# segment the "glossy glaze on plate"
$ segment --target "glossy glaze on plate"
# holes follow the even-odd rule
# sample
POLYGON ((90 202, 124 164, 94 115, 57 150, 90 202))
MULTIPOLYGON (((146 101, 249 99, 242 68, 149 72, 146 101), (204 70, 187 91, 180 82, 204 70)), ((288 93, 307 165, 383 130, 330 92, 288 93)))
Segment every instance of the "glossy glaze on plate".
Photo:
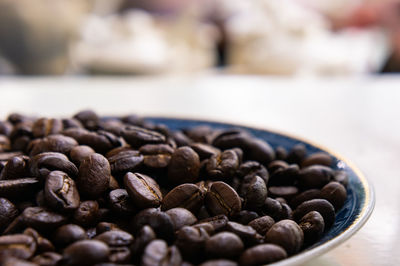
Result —
POLYGON ((374 206, 374 194, 371 186, 360 171, 349 162, 338 155, 331 152, 326 149, 307 141, 276 132, 248 127, 216 122, 196 120, 184 119, 150 117, 145 119, 148 121, 167 125, 170 129, 174 130, 193 127, 201 125, 207 125, 213 128, 225 129, 228 128, 241 128, 266 141, 273 147, 282 146, 288 150, 296 144, 301 143, 305 145, 308 154, 320 151, 328 152, 334 159, 334 169, 345 170, 349 177, 349 184, 347 188, 348 197, 343 207, 337 212, 335 223, 324 235, 317 243, 297 254, 279 262, 272 264, 277 266, 290 265, 297 265, 305 262, 310 259, 320 255, 324 253, 343 242, 360 229, 367 220, 371 214, 374 206))

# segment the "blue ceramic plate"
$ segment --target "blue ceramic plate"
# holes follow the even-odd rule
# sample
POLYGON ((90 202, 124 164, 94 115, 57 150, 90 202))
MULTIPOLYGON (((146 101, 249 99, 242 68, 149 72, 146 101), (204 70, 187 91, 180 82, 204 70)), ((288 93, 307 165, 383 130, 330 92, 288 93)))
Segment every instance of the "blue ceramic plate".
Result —
POLYGON ((308 153, 312 153, 322 151, 329 153, 334 159, 334 169, 338 169, 346 171, 349 177, 349 184, 347 190, 348 197, 342 209, 337 213, 335 222, 331 229, 325 233, 321 240, 312 246, 295 255, 272 265, 280 266, 287 265, 296 265, 301 264, 328 251, 346 240, 361 228, 365 223, 371 214, 374 206, 375 201, 373 189, 371 185, 359 170, 346 160, 340 156, 312 143, 290 136, 266 130, 217 122, 194 120, 184 119, 166 118, 150 117, 145 119, 151 122, 164 124, 174 130, 193 127, 201 125, 205 125, 220 129, 231 128, 241 128, 266 141, 273 147, 282 146, 289 149, 296 144, 301 143, 305 145, 308 153))

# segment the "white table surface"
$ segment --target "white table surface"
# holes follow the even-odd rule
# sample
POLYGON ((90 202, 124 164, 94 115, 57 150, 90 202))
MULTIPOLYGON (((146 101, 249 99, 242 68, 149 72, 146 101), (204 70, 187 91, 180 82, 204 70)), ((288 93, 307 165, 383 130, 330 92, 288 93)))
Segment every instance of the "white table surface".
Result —
POLYGON ((393 76, 329 79, 296 79, 278 78, 198 75, 190 77, 132 78, 0 78, 0 113, 2 118, 13 111, 46 116, 63 116, 70 115, 84 108, 91 108, 102 114, 119 114, 136 113, 146 115, 161 115, 210 119, 268 128, 291 133, 317 142, 335 151, 354 162, 374 185, 377 199, 375 209, 371 217, 364 227, 349 240, 322 256, 309 262, 305 265, 352 265, 356 266, 375 265, 400 265, 400 77, 393 76))

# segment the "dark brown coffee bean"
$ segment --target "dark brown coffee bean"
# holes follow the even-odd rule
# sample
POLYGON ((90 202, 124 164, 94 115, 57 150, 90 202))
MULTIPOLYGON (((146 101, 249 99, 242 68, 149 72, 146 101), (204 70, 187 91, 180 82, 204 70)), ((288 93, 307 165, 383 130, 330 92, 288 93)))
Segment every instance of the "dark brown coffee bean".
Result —
POLYGON ((99 234, 109 231, 114 230, 120 230, 118 226, 114 223, 105 222, 101 222, 97 224, 96 229, 96 233, 99 234))
POLYGON ((95 129, 99 121, 99 117, 94 111, 90 110, 83 110, 73 116, 73 118, 78 120, 79 121, 87 128, 91 129, 95 129))
POLYGON ((128 193, 135 204, 141 208, 158 207, 161 203, 162 199, 162 195, 160 191, 157 183, 149 177, 145 175, 137 173, 134 174, 129 172, 124 177, 124 184, 128 193))
POLYGON ((258 213, 253 211, 243 210, 236 215, 232 217, 233 220, 239 223, 243 224, 247 224, 253 220, 259 217, 258 213))
POLYGON ((113 119, 108 119, 105 121, 100 121, 99 125, 99 129, 109 132, 113 134, 118 137, 121 136, 121 130, 124 126, 124 123, 118 119, 111 118, 113 119))
POLYGON ((210 213, 213 215, 223 214, 229 216, 234 215, 239 212, 240 212, 241 208, 241 201, 239 196, 234 189, 227 184, 221 181, 217 181, 212 184, 209 191, 207 193, 205 199, 205 204, 210 213))
POLYGON ((99 216, 99 206, 97 202, 89 200, 90 201, 84 201, 80 203, 79 207, 75 211, 73 215, 73 219, 75 223, 84 227, 92 226, 93 225, 97 223, 99 216))
POLYGON ((181 131, 173 131, 172 133, 171 131, 170 137, 172 137, 177 145, 177 147, 186 146, 191 145, 189 144, 193 141, 188 137, 181 131))
MULTIPOLYGON (((195 142, 197 143, 192 143, 188 145, 199 155, 200 160, 208 159, 209 158, 213 156, 217 156, 220 154, 220 150, 219 149, 207 144, 203 143, 195 142)), ((182 146, 184 145, 179 145, 182 146)))
POLYGON ((18 210, 14 204, 7 199, 5 198, 0 198, 0 234, 18 215, 18 210))
POLYGON ((11 143, 8 137, 4 135, 1 135, 0 133, 0 152, 2 152, 9 151, 11 148, 11 143))
POLYGON ((121 134, 126 141, 128 143, 134 148, 138 148, 146 144, 154 144, 165 143, 166 141, 166 137, 158 132, 142 128, 135 126, 126 126, 126 127, 122 129, 121 134))
POLYGON ((138 151, 129 149, 117 150, 115 149, 116 152, 113 154, 108 153, 107 155, 112 155, 107 157, 109 161, 111 168, 112 173, 118 175, 124 175, 128 172, 134 172, 142 166, 144 158, 143 157, 138 151))
POLYGON ((57 266, 60 261, 61 261, 62 257, 63 256, 55 252, 45 252, 36 256, 31 260, 32 262, 42 266, 57 266))
POLYGON ((246 246, 251 246, 256 245, 261 243, 264 237, 257 233, 257 231, 250 226, 244 225, 234 222, 228 222, 225 230, 231 232, 240 237, 243 242, 246 246))
POLYGON ((334 171, 334 176, 333 181, 339 182, 341 184, 346 188, 347 188, 349 182, 349 178, 347 173, 345 171, 337 170, 338 171, 334 171))
POLYGON ((0 161, 2 162, 7 161, 12 158, 14 157, 23 155, 23 153, 19 151, 15 151, 11 152, 0 152, 0 161))
POLYGON ((114 189, 116 190, 112 190, 109 194, 109 200, 110 206, 112 210, 119 214, 123 214, 128 215, 133 214, 136 210, 135 206, 132 200, 129 196, 127 191, 124 189, 114 189))
POLYGON ((166 212, 170 217, 173 223, 174 229, 175 231, 180 229, 182 227, 187 225, 188 226, 192 225, 197 222, 197 218, 189 211, 187 209, 181 208, 173 208, 166 211, 166 212))
POLYGON ((250 266, 263 265, 278 261, 286 258, 287 254, 285 250, 281 247, 277 245, 273 244, 261 244, 263 245, 258 245, 250 248, 244 251, 239 260, 239 265, 250 266))
POLYGON ((135 240, 131 246, 131 251, 134 256, 134 258, 139 258, 143 252, 144 249, 151 241, 156 239, 156 235, 152 228, 150 226, 146 225, 145 224, 139 231, 136 236, 135 240))
POLYGON ((104 154, 114 148, 122 146, 122 142, 121 141, 118 137, 111 133, 106 131, 98 130, 100 131, 92 132, 88 132, 79 137, 78 142, 82 145, 86 145, 92 148, 98 153, 104 154))
POLYGON ((278 245, 284 248, 288 254, 294 254, 298 252, 301 248, 303 244, 304 240, 304 236, 302 231, 298 224, 291 220, 281 220, 273 225, 267 232, 265 236, 265 240, 266 242, 278 245))
POLYGON ((213 129, 210 127, 206 125, 202 125, 200 126, 196 126, 192 128, 188 128, 183 131, 189 138, 195 142, 205 143, 209 143, 213 133, 213 129))
POLYGON ((268 164, 268 169, 272 175, 275 171, 276 171, 280 169, 285 169, 289 167, 289 164, 286 162, 282 160, 274 160, 268 164))
POLYGON ((9 121, 0 121, 0 134, 2 135, 9 136, 12 130, 13 126, 9 121))
POLYGON ((294 164, 292 164, 285 168, 280 168, 274 171, 271 175, 270 180, 268 184, 270 186, 293 186, 298 179, 300 173, 298 165, 294 164))
POLYGON ((199 265, 202 266, 235 266, 239 265, 235 262, 230 260, 222 259, 218 259, 214 260, 209 260, 199 265))
POLYGON ((97 240, 101 241, 105 243, 110 247, 115 247, 128 246, 132 244, 134 239, 132 235, 124 231, 118 230, 113 230, 111 231, 105 232, 96 236, 94 239, 97 240))
POLYGON ((174 237, 174 230, 173 223, 169 215, 155 208, 148 208, 136 214, 132 221, 131 225, 132 225, 133 232, 138 232, 144 225, 148 225, 152 227, 158 238, 164 239, 168 241, 172 240, 174 237))
POLYGON ((59 135, 57 134, 55 135, 51 135, 47 137, 33 141, 29 144, 28 151, 31 157, 32 156, 37 155, 37 154, 45 152, 57 152, 65 154, 69 154, 69 153, 73 147, 77 146, 79 144, 74 139, 63 135, 59 135))
POLYGON ((288 152, 287 151, 284 147, 280 146, 279 146, 275 148, 276 160, 286 160, 288 152))
POLYGON ((36 243, 33 237, 27 235, 21 234, 16 234, 12 235, 8 235, 0 236, 0 258, 13 257, 21 259, 27 259, 31 258, 34 254, 36 250, 36 243))
POLYGON ((36 253, 48 252, 49 251, 54 251, 55 249, 54 245, 46 238, 45 238, 38 233, 37 231, 32 228, 26 228, 23 233, 26 235, 33 237, 35 241, 37 246, 36 253))
POLYGON ((208 234, 203 228, 198 228, 190 226, 184 226, 177 232, 176 237, 175 245, 181 250, 184 259, 196 262, 201 260, 204 258, 205 244, 206 240, 210 238, 208 234))
POLYGON ((11 179, 16 179, 25 177, 29 176, 29 168, 30 158, 27 156, 17 156, 8 160, 4 168, 1 173, 0 180, 11 179))
POLYGON ((89 198, 93 199, 97 198, 103 194, 108 188, 110 180, 111 173, 110 166, 106 158, 100 154, 95 153, 83 160, 79 168, 79 173, 77 181, 77 185, 80 193, 89 198))
POLYGON ((188 183, 195 182, 199 175, 200 165, 200 161, 199 157, 195 151, 189 147, 185 146, 186 147, 181 147, 176 150, 173 154, 170 162, 168 168, 168 179, 172 182, 176 184, 188 183))
POLYGON ((335 220, 335 210, 332 204, 326 200, 324 199, 314 199, 312 200, 306 201, 301 204, 295 209, 293 213, 293 217, 295 221, 300 221, 301 218, 309 212, 314 211, 316 211, 320 213, 324 219, 325 225, 325 229, 330 228, 333 224, 335 220))
POLYGON ((45 152, 34 156, 31 161, 30 172, 31 175, 42 179, 45 179, 50 172, 57 170, 61 171, 74 178, 78 176, 78 169, 73 163, 69 161, 68 157, 61 153, 53 152, 45 152))
POLYGON ((320 213, 315 211, 311 211, 302 217, 299 222, 299 226, 302 230, 304 234, 304 242, 308 244, 314 243, 315 242, 319 239, 320 239, 324 231, 325 227, 324 220, 320 213))
POLYGON ((321 198, 319 189, 311 189, 304 191, 297 195, 292 199, 290 201, 290 206, 295 209, 298 206, 305 201, 311 200, 314 199, 321 198))
POLYGON ((0 197, 9 198, 24 198, 29 196, 36 191, 36 190, 39 186, 39 180, 35 178, 19 178, 21 179, 9 180, 0 180, 0 197))
POLYGON ((254 229, 261 235, 265 235, 266 233, 272 226, 275 222, 273 218, 269 216, 266 215, 253 220, 247 225, 251 226, 254 229))
POLYGON ((248 161, 242 164, 241 164, 238 170, 238 173, 240 177, 245 178, 243 177, 254 176, 258 176, 262 178, 264 180, 265 184, 268 184, 269 178, 269 173, 267 169, 261 164, 259 162, 253 161, 248 161))
POLYGON ((63 127, 64 129, 75 128, 81 128, 83 127, 82 123, 78 120, 74 118, 64 118, 66 119, 62 119, 63 127))
POLYGON ((264 203, 268 193, 266 185, 264 181, 261 177, 257 176, 247 175, 243 180, 240 189, 239 194, 244 200, 244 207, 248 209, 255 210, 259 209, 264 203))
POLYGON ((331 166, 333 162, 333 158, 328 154, 324 152, 317 152, 308 156, 301 162, 301 166, 304 167, 310 166, 313 165, 322 165, 330 167, 331 166))
POLYGON ((308 189, 315 188, 321 188, 332 180, 334 176, 334 173, 332 169, 328 167, 324 166, 317 165, 313 165, 304 168, 300 170, 299 181, 299 185, 304 188, 308 189))
POLYGON ((156 239, 149 243, 145 249, 142 259, 141 265, 145 266, 162 265, 166 265, 177 266, 181 265, 182 259, 179 250, 173 246, 168 248, 166 241, 156 239))
POLYGON ((67 219, 66 217, 60 214, 53 212, 47 210, 41 207, 30 207, 25 209, 21 216, 21 219, 24 224, 33 228, 40 231, 51 230, 60 226, 66 223, 67 219))
POLYGON ((270 196, 275 198, 279 197, 283 198, 287 201, 289 201, 293 198, 299 193, 299 189, 295 186, 270 186, 268 190, 270 196))
POLYGON ((71 212, 78 208, 80 201, 80 197, 74 181, 66 173, 59 171, 53 171, 47 176, 45 184, 44 192, 44 196, 47 202, 48 206, 56 210, 63 212, 71 212))
POLYGON ((110 247, 110 254, 108 259, 110 263, 112 263, 116 265, 120 265, 122 264, 129 263, 131 259, 131 252, 129 248, 124 246, 122 247, 110 247))
POLYGON ((162 210, 166 210, 177 207, 181 207, 187 209, 195 214, 197 212, 203 203, 204 195, 201 189, 197 185, 193 184, 183 184, 176 187, 167 194, 164 198, 161 206, 162 210))
POLYGON ((73 163, 75 163, 78 167, 82 161, 90 155, 96 152, 90 147, 85 145, 80 145, 71 149, 70 153, 70 157, 73 163))
POLYGON ((337 212, 344 204, 346 200, 347 196, 346 188, 344 186, 337 182, 330 182, 321 189, 321 198, 328 200, 334 207, 337 212))
POLYGON ((301 144, 297 144, 292 147, 287 156, 286 161, 291 164, 294 163, 300 165, 302 161, 306 158, 307 151, 305 145, 300 143, 301 144))
POLYGON ((49 135, 56 134, 60 133, 63 129, 63 124, 61 120, 59 119, 39 118, 41 119, 36 120, 32 127, 32 132, 34 137, 36 138, 40 138, 45 137, 49 135))
POLYGON ((170 146, 166 144, 149 144, 142 146, 139 150, 140 153, 143 154, 144 158, 144 165, 151 168, 164 168, 168 166, 170 162, 173 152, 174 154, 174 149, 170 146))
POLYGON ((59 247, 65 247, 77 241, 86 239, 87 238, 85 230, 81 227, 75 224, 68 224, 61 226, 54 231, 53 238, 52 238, 55 245, 59 247))
POLYGON ((239 159, 236 152, 232 150, 227 150, 217 155, 213 155, 208 161, 206 165, 206 170, 207 174, 210 178, 220 180, 229 179, 233 177, 235 173, 239 166, 239 159))
POLYGON ((219 231, 225 229, 226 226, 229 220, 228 221, 228 217, 222 214, 223 215, 219 215, 208 218, 198 221, 198 225, 206 223, 206 224, 210 224, 213 227, 214 231, 219 231))
POLYGON ((232 233, 228 232, 222 232, 213 236, 206 240, 205 245, 205 251, 207 255, 212 258, 225 258, 229 259, 238 257, 241 253, 243 251, 244 247, 242 240, 236 235, 232 233))
POLYGON ((74 243, 70 245, 64 250, 63 255, 62 263, 66 265, 93 265, 97 263, 106 262, 108 258, 110 251, 108 246, 104 243, 100 241, 96 240, 81 240, 74 243))

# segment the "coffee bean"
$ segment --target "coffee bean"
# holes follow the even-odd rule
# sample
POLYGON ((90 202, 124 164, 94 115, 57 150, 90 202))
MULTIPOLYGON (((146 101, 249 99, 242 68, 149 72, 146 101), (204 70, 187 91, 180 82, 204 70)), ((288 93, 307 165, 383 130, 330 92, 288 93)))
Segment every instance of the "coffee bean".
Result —
POLYGON ((71 149, 70 153, 70 157, 73 163, 79 166, 82 161, 90 155, 96 152, 90 147, 85 145, 80 145, 71 149))
POLYGON ((184 129, 184 133, 192 140, 195 142, 205 143, 209 143, 213 133, 213 129, 210 127, 206 125, 199 125, 201 126, 196 126, 192 128, 190 128, 184 129))
POLYGON ((18 215, 18 210, 14 204, 12 202, 5 198, 0 198, 0 234, 18 215))
POLYGON ((197 222, 197 218, 189 211, 187 209, 181 208, 173 208, 166 211, 166 212, 170 217, 172 221, 174 228, 175 231, 179 230, 182 227, 188 225, 188 226, 192 225, 197 222))
POLYGON ((273 197, 277 198, 278 197, 284 198, 285 200, 289 201, 293 198, 299 193, 299 189, 295 186, 270 186, 268 190, 270 196, 273 197))
POLYGON ((256 210, 260 208, 264 203, 268 193, 266 185, 264 181, 261 177, 257 176, 247 175, 243 180, 240 189, 239 194, 244 200, 244 207, 248 209, 256 210))
POLYGON ((23 155, 23 153, 19 151, 15 151, 11 152, 0 152, 0 161, 2 162, 7 161, 12 158, 14 157, 23 155))
POLYGON ((247 224, 253 220, 259 217, 258 213, 253 211, 243 210, 236 215, 232 217, 233 220, 239 223, 243 224, 247 224))
POLYGON ((145 266, 162 265, 166 265, 177 266, 181 265, 182 260, 179 251, 176 247, 172 247, 168 248, 166 241, 156 239, 149 243, 145 249, 142 259, 141 265, 145 266))
POLYGON ((42 266, 57 266, 61 260, 63 256, 55 252, 45 252, 36 256, 31 260, 32 262, 42 266))
POLYGON ((271 161, 268 165, 268 169, 272 175, 275 172, 280 169, 285 169, 289 167, 289 164, 285 161, 277 159, 278 160, 271 161))
POLYGON ((281 260, 286 258, 287 254, 285 250, 281 247, 277 245, 273 244, 261 244, 263 245, 258 245, 250 248, 244 251, 239 260, 239 264, 244 266, 261 265, 267 264, 281 260))
POLYGON ((129 196, 127 191, 124 189, 114 189, 116 190, 112 190, 109 194, 109 200, 110 206, 112 210, 119 214, 125 215, 129 215, 134 213, 136 210, 135 206, 132 200, 129 196))
POLYGON ((286 161, 289 163, 294 163, 300 165, 302 161, 306 158, 306 154, 307 154, 306 148, 304 144, 297 144, 292 147, 287 156, 286 161))
POLYGON ((173 152, 174 154, 174 149, 170 146, 166 144, 149 144, 142 146, 139 150, 140 153, 143 154, 144 158, 143 162, 147 167, 154 168, 164 168, 168 166, 170 162, 173 152))
POLYGON ((286 167, 281 167, 277 169, 271 174, 270 181, 267 185, 274 186, 291 186, 295 184, 299 177, 300 173, 298 165, 294 164, 293 164, 286 167))
POLYGON ((83 160, 79 168, 79 173, 77 181, 77 185, 80 193, 89 198, 94 199, 98 197, 104 193, 108 189, 111 173, 110 166, 106 158, 100 154, 95 153, 83 160))
POLYGON ((308 156, 301 162, 301 166, 304 167, 310 166, 313 165, 322 165, 330 167, 331 166, 333 162, 333 158, 328 154, 324 152, 317 152, 308 156))
POLYGON ((226 226, 229 220, 228 221, 228 217, 222 214, 223 215, 219 215, 208 218, 198 221, 198 225, 205 223, 209 224, 213 227, 214 231, 219 231, 225 229, 226 226))
POLYGON ((29 168, 30 158, 27 156, 17 156, 8 160, 4 168, 1 173, 0 180, 11 179, 16 179, 25 177, 29 176, 29 168))
POLYGON ((341 184, 346 188, 348 186, 349 180, 348 174, 344 171, 338 170, 336 171, 334 171, 334 175, 333 180, 340 183, 341 184))
POLYGON ((73 118, 78 120, 79 121, 87 128, 92 129, 96 128, 97 125, 99 121, 99 117, 94 111, 90 110, 83 110, 74 115, 73 118))
POLYGON ((60 119, 56 119, 50 118, 52 119, 45 118, 41 118, 37 120, 36 120, 32 127, 32 132, 34 137, 36 138, 40 138, 45 137, 49 135, 56 134, 60 133, 63 129, 63 124, 61 120, 60 119))
POLYGON ((152 228, 153 227, 147 226, 149 225, 144 225, 139 231, 136 236, 135 240, 131 246, 130 248, 132 253, 134 256, 134 258, 138 259, 141 255, 142 254, 144 249, 151 241, 156 239, 156 235, 152 228))
POLYGON ((97 240, 101 241, 105 243, 110 247, 117 247, 128 246, 132 244, 134 239, 132 235, 124 231, 118 230, 113 230, 111 231, 105 232, 96 236, 94 239, 97 240))
POLYGON ((218 259, 214 260, 209 260, 199 265, 202 266, 235 266, 239 265, 235 262, 230 260, 222 259, 218 259))
POLYGON ((346 200, 347 196, 346 188, 344 186, 337 182, 330 182, 321 189, 321 198, 328 200, 334 207, 337 212, 344 204, 346 200))
POLYGON ((88 132, 79 137, 78 141, 80 145, 85 145, 90 147, 98 153, 104 154, 114 148, 122 146, 122 142, 121 141, 118 137, 111 133, 106 131, 99 130, 96 132, 88 132))
POLYGON ((302 217, 299 222, 299 226, 302 230, 304 234, 304 242, 310 244, 315 242, 319 239, 320 239, 324 231, 325 227, 324 219, 323 218, 319 212, 315 211, 311 211, 302 217))
POLYGON ((228 258, 226 259, 238 257, 241 253, 243 251, 244 247, 242 240, 236 235, 232 233, 228 232, 222 232, 213 236, 206 240, 205 245, 205 251, 207 255, 212 258, 228 258))
POLYGON ((155 208, 149 208, 143 210, 134 216, 131 224, 133 228, 132 232, 137 232, 143 227, 141 226, 147 225, 151 226, 154 231, 158 237, 164 239, 168 241, 172 240, 174 237, 174 228, 173 223, 169 215, 155 208))
POLYGON ((74 181, 66 173, 59 171, 53 171, 47 176, 45 184, 44 192, 44 196, 47 202, 48 206, 56 210, 63 212, 71 212, 78 208, 80 201, 80 197, 74 181))
POLYGON ((328 167, 324 166, 317 165, 313 165, 304 168, 300 170, 299 179, 299 184, 301 187, 309 189, 314 188, 321 188, 332 180, 334 176, 334 173, 332 169, 328 167))
POLYGON ((168 167, 168 179, 172 182, 176 184, 188 183, 196 181, 199 175, 200 165, 200 161, 199 157, 196 152, 192 151, 194 150, 189 147, 185 146, 177 149, 175 151, 172 155, 171 160, 168 167))
POLYGON ((39 186, 39 180, 35 178, 19 178, 21 179, 9 180, 0 180, 0 197, 11 198, 25 198, 30 196, 39 186))
POLYGON ((175 244, 181 251, 184 259, 195 262, 201 261, 204 257, 205 248, 205 244, 209 237, 208 233, 202 228, 198 228, 190 226, 184 226, 177 232, 175 244))
POLYGON ((134 172, 138 169, 140 168, 143 163, 144 158, 138 151, 129 149, 125 149, 117 152, 108 157, 112 173, 118 175, 124 175, 128 172, 134 172))
POLYGON ((108 246, 104 243, 100 241, 96 240, 80 240, 70 245, 64 250, 63 255, 62 263, 66 265, 93 265, 97 263, 106 262, 108 259, 109 253, 110 251, 108 246))
MULTIPOLYGON (((213 156, 217 156, 220 154, 220 150, 208 144, 196 142, 197 143, 190 143, 186 144, 189 145, 199 156, 200 160, 208 159, 209 158, 213 156)), ((181 145, 179 146, 183 146, 185 145, 181 145)))
POLYGON ((201 189, 196 184, 183 184, 176 187, 167 194, 164 198, 161 206, 162 210, 166 210, 177 207, 181 207, 187 209, 195 214, 197 212, 203 203, 204 195, 201 189))
POLYGON ((272 226, 275 222, 273 218, 269 216, 266 215, 255 219, 251 221, 248 225, 252 227, 254 229, 261 235, 265 235, 266 233, 272 226))
POLYGON ((85 230, 81 227, 75 224, 67 224, 61 226, 56 229, 53 235, 53 238, 54 244, 60 247, 65 247, 75 242, 86 239, 87 238, 85 230))
POLYGON ((230 216, 240 212, 241 208, 241 201, 236 191, 226 183, 219 181, 212 183, 209 191, 207 193, 205 199, 205 204, 210 213, 214 215, 223 214, 230 216))
POLYGON ((64 129, 75 128, 81 128, 83 127, 82 123, 78 120, 74 118, 64 118, 63 120, 62 118, 63 127, 64 129))
POLYGON ((0 121, 0 134, 2 135, 9 136, 12 130, 13 126, 9 121, 0 121))
POLYGON ((45 152, 34 156, 31 161, 30 170, 30 175, 43 179, 45 179, 50 172, 55 170, 59 170, 74 178, 78 176, 78 169, 73 163, 69 161, 68 157, 61 153, 53 152, 45 152))
POLYGON ((51 230, 60 226, 67 222, 67 218, 62 215, 45 209, 41 207, 30 207, 25 209, 21 216, 21 220, 25 225, 33 228, 40 231, 51 230))
POLYGON ((292 199, 290 201, 290 205, 292 208, 296 208, 298 206, 302 203, 306 201, 314 199, 321 198, 319 189, 311 189, 304 191, 297 195, 292 199))
POLYGON ((80 203, 79 207, 75 211, 73 214, 73 219, 76 224, 86 227, 96 224, 98 220, 99 216, 99 206, 97 202, 89 200, 90 201, 84 201, 80 203))
POLYGON ((77 146, 78 144, 75 139, 62 135, 57 134, 55 135, 51 135, 47 137, 40 139, 35 139, 38 141, 32 141, 29 145, 28 149, 28 153, 32 156, 45 152, 57 152, 65 154, 69 154, 69 153, 73 147, 77 146))
POLYGON ((0 152, 2 152, 9 151, 11 148, 11 143, 8 137, 4 135, 1 135, 0 133, 0 152))
POLYGON ((239 166, 239 159, 236 152, 232 150, 227 150, 217 155, 213 155, 208 161, 206 165, 206 170, 207 174, 210 178, 218 180, 222 180, 229 179, 233 177, 236 171, 239 166))
POLYGON ((238 170, 238 173, 242 178, 249 177, 259 176, 260 177, 264 180, 265 184, 268 184, 269 180, 269 173, 267 169, 261 164, 259 162, 253 161, 248 161, 242 164, 241 164, 238 170))
POLYGON ((228 222, 225 230, 231 232, 240 237, 243 242, 246 246, 251 246, 256 245, 261 243, 264 237, 257 233, 257 231, 250 226, 244 225, 234 222, 228 222))
POLYGON ((111 264, 112 263, 119 265, 122 264, 129 263, 131 259, 131 252, 129 248, 127 247, 121 246, 123 247, 110 247, 110 252, 108 260, 111 264))
POLYGON ((165 136, 155 131, 150 130, 135 126, 126 126, 126 127, 122 129, 121 133, 123 137, 126 141, 128 143, 134 148, 138 148, 146 144, 156 144, 163 143, 167 142, 165 136))
POLYGON ((45 238, 32 228, 26 228, 23 233, 26 235, 33 237, 35 241, 37 246, 36 253, 38 253, 54 251, 55 249, 54 245, 46 238, 45 238))
POLYGON ((293 254, 298 252, 303 244, 304 240, 304 236, 302 231, 298 224, 291 220, 281 220, 273 225, 267 232, 265 236, 265 242, 272 243, 278 245, 284 248, 288 254, 293 254))
POLYGON ((162 200, 162 195, 160 191, 157 183, 148 176, 137 173, 133 174, 134 173, 127 173, 124 177, 124 184, 128 193, 135 204, 141 208, 158 207, 162 200))
POLYGON ((325 229, 329 228, 333 225, 335 218, 335 210, 331 203, 324 199, 315 199, 307 201, 306 201, 301 204, 295 209, 293 213, 293 217, 295 221, 300 221, 301 218, 309 212, 314 211, 316 211, 320 213, 324 219, 325 225, 325 229))
POLYGON ((33 237, 27 235, 21 234, 16 234, 12 235, 8 235, 0 236, 0 258, 15 257, 21 259, 27 259, 31 258, 34 254, 36 250, 36 243, 33 237))

